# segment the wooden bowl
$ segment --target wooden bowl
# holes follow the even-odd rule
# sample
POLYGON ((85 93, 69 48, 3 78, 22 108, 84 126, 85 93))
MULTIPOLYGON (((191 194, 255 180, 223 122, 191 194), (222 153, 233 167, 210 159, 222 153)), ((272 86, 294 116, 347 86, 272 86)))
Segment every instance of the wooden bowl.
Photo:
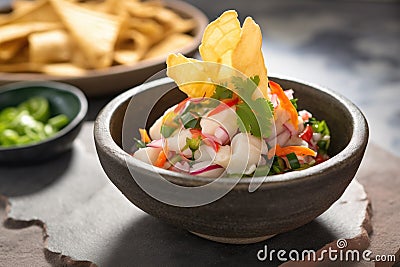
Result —
MULTIPOLYGON (((103 70, 89 70, 86 75, 75 77, 66 77, 49 75, 37 73, 0 73, 0 85, 18 81, 41 80, 50 80, 64 82, 75 86, 81 89, 87 96, 92 97, 110 95, 118 93, 141 83, 148 79, 149 77, 165 68, 166 57, 160 57, 141 61, 134 65, 130 66, 119 65, 110 67, 103 70)), ((203 32, 208 23, 208 19, 200 10, 185 2, 177 0, 165 0, 165 6, 173 10, 185 18, 192 18, 197 22, 197 26, 191 33, 194 37, 193 41, 175 52, 178 52, 188 56, 193 56, 197 50, 201 40, 203 32)))

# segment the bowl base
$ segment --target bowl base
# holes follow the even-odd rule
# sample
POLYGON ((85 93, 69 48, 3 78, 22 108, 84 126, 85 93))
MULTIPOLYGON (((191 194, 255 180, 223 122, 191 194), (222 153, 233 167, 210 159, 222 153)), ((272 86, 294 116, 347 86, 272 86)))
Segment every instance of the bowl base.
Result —
POLYGON ((250 244, 260 242, 266 240, 275 236, 275 234, 256 237, 243 238, 239 238, 221 237, 202 234, 190 231, 193 234, 198 236, 202 238, 221 243, 232 244, 250 244))

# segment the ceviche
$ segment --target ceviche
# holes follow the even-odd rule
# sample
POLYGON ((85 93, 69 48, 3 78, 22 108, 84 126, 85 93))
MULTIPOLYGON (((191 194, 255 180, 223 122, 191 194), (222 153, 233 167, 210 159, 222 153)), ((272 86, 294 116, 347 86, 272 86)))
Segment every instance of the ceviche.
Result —
POLYGON ((166 74, 177 83, 180 90, 187 94, 187 98, 170 108, 147 130, 139 129, 141 139, 135 139, 138 149, 133 153, 133 157, 160 168, 194 175, 210 177, 229 176, 260 176, 277 174, 304 169, 327 160, 330 141, 330 133, 327 123, 319 118, 315 118, 308 110, 298 110, 297 103, 300 99, 295 98, 295 92, 289 88, 282 88, 278 83, 268 79, 261 48, 262 42, 261 29, 249 16, 241 27, 235 11, 227 11, 206 27, 199 50, 203 61, 187 58, 180 54, 170 54, 167 60, 168 69, 166 74), (186 81, 197 81, 190 84, 186 81))

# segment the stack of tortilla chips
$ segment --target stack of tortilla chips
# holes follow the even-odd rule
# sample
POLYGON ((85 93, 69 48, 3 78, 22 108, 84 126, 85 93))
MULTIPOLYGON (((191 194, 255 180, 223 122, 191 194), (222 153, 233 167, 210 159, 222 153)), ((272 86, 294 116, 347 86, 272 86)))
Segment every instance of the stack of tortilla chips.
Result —
POLYGON ((176 51, 191 42, 193 38, 188 34, 196 26, 193 20, 183 18, 157 1, 121 0, 88 1, 66 0, 15 0, 13 4, 13 12, 0 15, 0 72, 40 72, 53 75, 72 76, 78 76, 83 74, 89 69, 103 69, 117 64, 133 65, 142 60, 163 56, 172 51, 176 51))

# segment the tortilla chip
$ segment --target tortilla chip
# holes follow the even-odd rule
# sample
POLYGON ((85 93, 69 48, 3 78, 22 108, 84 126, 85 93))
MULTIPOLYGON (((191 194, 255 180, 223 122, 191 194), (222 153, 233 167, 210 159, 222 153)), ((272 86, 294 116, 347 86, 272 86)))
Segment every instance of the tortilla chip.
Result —
POLYGON ((13 64, 8 63, 4 64, 0 64, 0 72, 38 72, 38 71, 40 68, 40 66, 34 63, 29 62, 25 62, 23 63, 11 63, 13 64))
POLYGON ((58 23, 46 22, 26 22, 24 23, 19 23, 7 25, 0 27, 0 44, 6 42, 17 39, 26 37, 30 34, 32 33, 45 31, 62 28, 62 25, 58 23))
POLYGON ((50 4, 48 0, 39 0, 35 1, 16 1, 14 4, 14 11, 10 14, 8 20, 0 21, 0 25, 15 23, 38 22, 60 22, 60 19, 50 4))
POLYGON ((70 63, 60 63, 56 64, 46 64, 41 66, 40 69, 43 73, 45 73, 49 75, 62 76, 72 76, 70 77, 80 76, 84 75, 86 72, 86 70, 75 65, 70 63))
POLYGON ((189 58, 187 58, 181 54, 170 54, 167 59, 167 75, 174 80, 179 87, 179 89, 185 93, 190 97, 211 97, 215 90, 215 85, 204 81, 214 81, 213 77, 215 74, 215 69, 212 69, 212 66, 206 65, 201 62, 201 61, 189 58), (179 65, 183 65, 180 68, 179 65))
POLYGON ((171 10, 164 7, 160 7, 155 10, 154 9, 155 18, 154 16, 155 19, 163 24, 169 32, 174 33, 184 33, 188 32, 193 29, 196 25, 195 21, 191 19, 184 19, 177 14, 171 10))
POLYGON ((150 46, 150 42, 145 35, 137 31, 133 30, 129 30, 123 34, 121 34, 117 42, 115 49, 114 56, 114 60, 120 64, 131 65, 135 63, 141 59, 144 55, 150 46))
POLYGON ((202 42, 199 47, 199 51, 201 56, 204 61, 210 61, 227 65, 232 67, 232 54, 240 39, 241 30, 236 11, 231 10, 225 12, 218 18, 207 26, 203 35, 202 42))
POLYGON ((267 69, 266 69, 262 52, 262 36, 260 28, 254 21, 251 17, 247 17, 243 25, 240 40, 232 54, 232 66, 243 73, 248 77, 258 75, 260 79, 260 82, 258 86, 262 93, 266 99, 268 97, 267 90, 268 86, 267 69))
POLYGON ((151 58, 162 56, 166 56, 167 54, 179 49, 192 42, 193 41, 193 37, 186 34, 176 33, 172 35, 171 35, 166 38, 161 42, 151 48, 145 57, 146 59, 151 58))
POLYGON ((5 61, 9 60, 15 56, 21 49, 21 48, 25 46, 26 44, 27 43, 25 38, 18 38, 20 39, 16 39, 6 42, 0 44, 0 61, 5 61))
MULTIPOLYGON (((124 8, 126 8, 126 9, 131 16, 138 18, 154 18, 156 11, 157 13, 157 8, 161 6, 159 2, 158 3, 154 2, 147 2, 127 1, 123 1, 124 8)), ((113 0, 109 0, 107 1, 111 1, 113 0)), ((118 1, 120 0, 115 0, 118 1)))
POLYGON ((71 58, 72 46, 70 38, 68 34, 63 30, 53 30, 44 32, 31 34, 28 39, 29 39, 30 61, 37 63, 50 63, 63 62, 67 61, 71 58))
POLYGON ((127 22, 130 29, 133 29, 138 31, 146 35, 152 44, 154 44, 162 40, 165 35, 165 31, 164 27, 152 19, 146 19, 136 18, 130 17, 127 22))
POLYGON ((115 16, 83 8, 77 5, 61 0, 51 0, 52 4, 66 26, 71 33, 87 59, 89 65, 93 68, 102 68, 110 66, 112 62, 114 46, 121 26, 121 19, 115 16))

